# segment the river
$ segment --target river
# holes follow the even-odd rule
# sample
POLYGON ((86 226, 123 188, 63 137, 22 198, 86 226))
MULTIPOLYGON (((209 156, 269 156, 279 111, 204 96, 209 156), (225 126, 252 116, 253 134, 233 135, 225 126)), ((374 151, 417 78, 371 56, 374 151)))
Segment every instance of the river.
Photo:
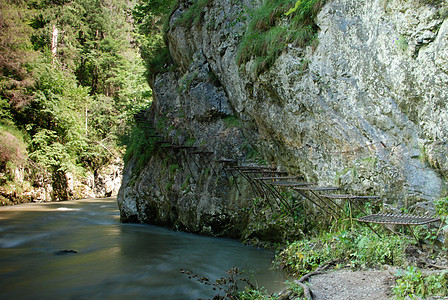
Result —
POLYGON ((211 298, 218 293, 212 287, 192 279, 180 272, 181 268, 213 280, 227 275, 225 271, 236 266, 255 283, 271 292, 281 289, 284 278, 279 271, 271 270, 271 262, 274 255, 271 251, 245 246, 234 240, 218 238, 213 238, 172 231, 159 227, 143 224, 124 224, 119 222, 119 212, 115 198, 106 198, 39 204, 24 204, 11 207, 0 207, 0 299, 186 299, 211 298))

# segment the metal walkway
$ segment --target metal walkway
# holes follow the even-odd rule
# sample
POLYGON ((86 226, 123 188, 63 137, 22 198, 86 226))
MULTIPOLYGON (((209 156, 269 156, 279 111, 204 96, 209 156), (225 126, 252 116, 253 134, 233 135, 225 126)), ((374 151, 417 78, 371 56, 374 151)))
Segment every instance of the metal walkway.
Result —
POLYGON ((385 213, 379 213, 377 214, 373 214, 361 217, 356 220, 366 223, 388 224, 401 225, 422 225, 438 221, 441 219, 437 218, 412 214, 392 213, 387 214, 385 213))

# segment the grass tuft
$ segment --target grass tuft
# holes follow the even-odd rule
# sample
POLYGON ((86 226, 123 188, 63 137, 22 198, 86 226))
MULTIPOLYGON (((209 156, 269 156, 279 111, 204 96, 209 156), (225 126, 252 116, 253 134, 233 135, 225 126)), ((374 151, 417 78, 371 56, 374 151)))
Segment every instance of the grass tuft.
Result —
POLYGON ((196 0, 182 15, 177 21, 177 24, 188 27, 190 27, 198 25, 202 21, 204 14, 204 9, 209 5, 210 5, 213 0, 196 0))
POLYGON ((256 68, 255 66, 254 71, 257 75, 270 68, 289 43, 299 47, 304 47, 312 43, 316 39, 318 28, 314 21, 317 14, 323 6, 326 0, 298 0, 295 4, 290 0, 276 0, 274 1, 265 1, 263 5, 250 14, 251 18, 246 32, 239 46, 237 57, 237 62, 240 66, 255 58, 256 68))

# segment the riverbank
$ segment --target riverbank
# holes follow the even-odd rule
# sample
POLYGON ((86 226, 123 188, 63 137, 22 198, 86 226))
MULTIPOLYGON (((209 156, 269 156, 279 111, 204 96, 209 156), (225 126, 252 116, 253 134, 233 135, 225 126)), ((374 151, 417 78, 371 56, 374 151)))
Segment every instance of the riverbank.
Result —
POLYGON ((342 271, 330 272, 326 274, 318 275, 311 279, 310 282, 314 295, 313 299, 318 300, 324 300, 328 299, 337 300, 345 300, 354 299, 359 300, 363 299, 370 300, 382 300, 390 298, 392 294, 391 288, 394 283, 394 275, 387 271, 360 271, 356 272, 343 270, 342 271))
MULTIPOLYGON (((403 297, 407 288, 413 287, 411 283, 408 287, 403 287, 396 281, 401 279, 406 271, 388 266, 384 266, 382 270, 368 270, 354 271, 349 269, 335 270, 312 276, 307 284, 311 292, 312 299, 317 300, 375 300, 398 299, 409 298, 403 297), (398 293, 393 293, 395 288, 398 293)), ((447 273, 439 268, 434 268, 430 269, 420 269, 420 274, 443 277, 447 273)), ((448 299, 448 296, 443 296, 435 294, 429 295, 426 291, 426 297, 422 297, 418 295, 419 291, 415 289, 417 299, 448 299)), ((277 298, 278 300, 293 299, 289 298, 290 292, 284 291, 281 296, 277 298)), ((443 293, 444 287, 432 287, 428 285, 424 288, 428 290, 438 288, 438 292, 443 293)), ((442 268, 448 269, 447 264, 442 268)))
POLYGON ((369 270, 361 271, 339 270, 337 271, 330 271, 326 273, 313 276, 310 280, 308 284, 312 293, 312 299, 317 300, 384 300, 392 297, 392 287, 395 282, 394 274, 386 270, 369 270))
POLYGON ((294 299, 298 296, 304 296, 308 299, 390 299, 404 299, 408 297, 419 297, 423 299, 441 299, 439 297, 448 297, 448 257, 445 247, 424 241, 420 244, 406 236, 382 232, 380 240, 377 236, 359 229, 353 231, 327 235, 305 241, 299 241, 292 243, 277 256, 277 264, 296 278, 289 290, 283 291, 278 299, 294 299))
MULTIPOLYGON (((396 280, 400 280, 405 272, 395 268, 385 267, 385 270, 377 271, 360 271, 356 272, 348 271, 340 271, 319 275, 312 279, 310 283, 313 287, 315 297, 312 299, 319 300, 329 299, 336 300, 359 299, 373 300, 392 299, 402 299, 404 295, 404 287, 397 285, 396 280), (397 293, 394 295, 393 289, 397 289, 397 293)), ((444 271, 434 268, 432 269, 422 269, 421 273, 426 275, 430 274, 443 277, 444 271)), ((416 294, 415 298, 432 299, 448 299, 445 294, 445 297, 435 294, 429 295, 426 291, 426 297, 421 297, 418 293, 418 289, 415 289, 416 294)), ((432 288, 438 289, 442 294, 445 287, 434 287, 428 286, 424 287, 428 290, 432 288)))

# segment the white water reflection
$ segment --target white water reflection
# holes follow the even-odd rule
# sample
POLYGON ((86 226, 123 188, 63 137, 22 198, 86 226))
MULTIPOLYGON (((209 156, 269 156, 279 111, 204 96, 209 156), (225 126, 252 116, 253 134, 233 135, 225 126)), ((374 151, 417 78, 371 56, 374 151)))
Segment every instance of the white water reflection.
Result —
POLYGON ((180 273, 181 268, 211 279, 215 279, 226 275, 225 271, 233 267, 253 272, 258 284, 266 287, 273 291, 280 288, 284 279, 279 272, 269 270, 273 256, 272 252, 244 246, 233 240, 204 237, 184 233, 174 232, 158 227, 139 224, 121 224, 115 199, 92 199, 86 200, 58 203, 23 205, 12 207, 0 208, 0 282, 0 299, 185 299, 212 298, 216 293, 209 287, 188 279, 186 275, 180 273), (60 250, 76 250, 77 253, 59 253, 60 250))
POLYGON ((73 208, 61 207, 56 209, 58 211, 79 211, 80 209, 73 208))

